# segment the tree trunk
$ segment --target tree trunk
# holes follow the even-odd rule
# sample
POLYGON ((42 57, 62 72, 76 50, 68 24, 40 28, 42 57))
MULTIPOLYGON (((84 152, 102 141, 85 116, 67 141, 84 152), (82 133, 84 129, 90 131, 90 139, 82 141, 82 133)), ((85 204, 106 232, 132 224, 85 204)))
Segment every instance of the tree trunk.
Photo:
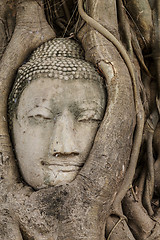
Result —
POLYGON ((3 0, 0 4, 0 119, 0 186, 1 192, 0 201, 1 205, 0 216, 0 239, 7 240, 81 240, 101 240, 108 239, 112 240, 121 239, 131 240, 138 239, 160 239, 159 224, 159 188, 160 184, 159 177, 160 146, 159 101, 159 20, 160 16, 158 0, 153 3, 146 0, 140 2, 136 0, 124 1, 87 0, 83 6, 83 1, 69 0, 62 1, 44 0, 23 0, 9 1, 3 0), (95 65, 100 73, 104 78, 107 91, 107 105, 105 115, 96 135, 93 146, 86 162, 74 181, 66 185, 43 189, 36 191, 26 184, 20 175, 15 158, 8 129, 7 114, 7 101, 17 70, 29 56, 33 50, 46 41, 56 37, 56 36, 77 38, 85 50, 85 59, 95 65), (155 64, 152 63, 154 58, 155 64))

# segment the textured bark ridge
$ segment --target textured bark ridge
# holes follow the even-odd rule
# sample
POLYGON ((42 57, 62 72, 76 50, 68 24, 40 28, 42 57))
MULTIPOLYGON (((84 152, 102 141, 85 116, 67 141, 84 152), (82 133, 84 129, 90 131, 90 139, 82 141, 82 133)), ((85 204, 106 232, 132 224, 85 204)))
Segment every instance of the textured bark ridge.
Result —
POLYGON ((0 201, 1 206, 0 213, 0 239, 7 240, 100 240, 108 239, 113 240, 121 239, 132 240, 146 240, 160 239, 159 224, 159 188, 160 184, 159 177, 160 146, 159 103, 159 25, 159 11, 160 7, 158 2, 144 0, 140 2, 136 0, 128 1, 123 1, 88 0, 82 6, 91 19, 86 23, 78 13, 78 6, 83 2, 74 0, 58 1, 23 0, 9 1, 3 0, 0 4, 0 54, 1 58, 0 65, 0 188, 1 192, 0 201), (66 185, 46 188, 36 191, 26 184, 19 173, 18 166, 14 156, 7 124, 7 99, 13 83, 16 72, 33 50, 46 41, 56 36, 77 38, 85 51, 86 60, 93 63, 104 78, 108 96, 106 111, 102 122, 98 130, 90 153, 86 162, 74 181, 66 185), (108 30, 111 34, 111 41, 100 33, 101 29, 97 31, 97 25, 94 26, 93 19, 108 30), (136 81, 132 75, 121 51, 125 51, 131 60, 136 81), (120 52, 114 43, 114 36, 120 44, 120 52), (143 116, 143 108, 145 113, 145 129, 141 120, 143 116))

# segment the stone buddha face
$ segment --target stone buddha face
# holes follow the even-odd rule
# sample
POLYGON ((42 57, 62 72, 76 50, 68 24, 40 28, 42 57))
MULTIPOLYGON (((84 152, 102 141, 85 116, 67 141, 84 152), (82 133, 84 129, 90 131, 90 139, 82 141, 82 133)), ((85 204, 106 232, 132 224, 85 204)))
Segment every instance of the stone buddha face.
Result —
POLYGON ((105 106, 105 93, 101 86, 96 81, 76 80, 72 80, 66 81, 57 79, 45 78, 42 77, 35 80, 23 91, 17 108, 17 112, 14 116, 13 121, 13 136, 15 149, 21 171, 26 182, 34 188, 37 189, 43 188, 47 186, 52 186, 64 184, 72 181, 76 176, 80 169, 83 165, 91 149, 99 124, 103 117, 105 106))
MULTIPOLYGON (((62 78, 62 72, 59 72, 59 77, 49 77, 44 74, 38 74, 38 77, 33 77, 20 94, 19 99, 12 118, 12 127, 11 132, 16 155, 23 178, 27 183, 35 189, 45 188, 49 186, 53 186, 62 185, 73 181, 85 162, 92 147, 96 133, 105 111, 106 95, 104 87, 101 81, 95 79, 98 74, 93 71, 93 77, 87 78, 83 67, 81 67, 84 63, 79 63, 82 71, 77 70, 80 75, 74 75, 75 72, 69 72, 66 79, 66 70, 63 69, 64 76, 62 78)), ((76 60, 69 59, 68 70, 76 60)), ((29 79, 28 74, 25 74, 25 79, 29 79)), ((23 83, 18 83, 21 90, 23 83)), ((76 65, 75 63, 74 71, 78 65, 78 60, 76 65)), ((12 100, 15 104, 15 100, 13 96, 12 100)), ((41 69, 38 61, 37 66, 41 69)), ((15 97, 17 90, 14 90, 15 97)), ((43 67, 45 72, 46 67, 43 67)), ((91 74, 89 69, 88 74, 91 74)), ((30 63, 27 65, 30 67, 30 63)))

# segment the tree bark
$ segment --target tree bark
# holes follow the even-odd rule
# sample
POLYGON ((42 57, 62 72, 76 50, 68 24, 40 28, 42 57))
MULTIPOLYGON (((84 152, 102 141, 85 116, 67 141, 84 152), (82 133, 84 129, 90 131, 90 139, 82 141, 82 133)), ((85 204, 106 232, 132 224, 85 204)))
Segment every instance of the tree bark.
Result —
MULTIPOLYGON (((20 177, 13 152, 7 122, 7 99, 17 70, 34 49, 46 41, 56 37, 56 30, 48 24, 44 10, 44 1, 51 8, 47 10, 51 15, 53 1, 29 0, 17 0, 9 4, 7 0, 2 0, 0 4, 0 56, 0 165, 0 187, 1 191, 0 202, 2 207, 0 211, 0 235, 2 240, 49 240, 53 239, 60 240, 101 240, 108 239, 112 240, 121 239, 131 240, 138 239, 159 239, 159 232, 158 225, 159 212, 155 209, 156 216, 151 218, 145 207, 142 193, 146 191, 147 180, 150 176, 149 165, 146 172, 138 173, 144 167, 145 143, 146 139, 136 138, 137 134, 142 135, 143 125, 140 134, 137 128, 139 119, 143 117, 140 94, 145 96, 144 86, 141 80, 141 69, 133 51, 136 45, 138 49, 136 54, 144 69, 146 62, 143 57, 141 49, 147 49, 153 45, 151 39, 153 28, 152 12, 148 0, 140 2, 136 0, 122 2, 109 0, 87 0, 85 4, 85 10, 90 17, 95 20, 108 30, 122 46, 120 28, 126 35, 126 44, 123 51, 127 48, 134 69, 136 78, 135 82, 123 56, 116 48, 114 44, 95 29, 81 19, 79 23, 80 28, 76 36, 85 50, 85 59, 93 63, 104 77, 108 95, 106 112, 95 139, 92 149, 84 166, 74 181, 67 185, 34 191, 20 177), (141 144, 142 151, 137 165, 137 161, 141 144), (132 156, 136 151, 135 162, 131 162, 132 156), (120 17, 122 25, 127 20, 127 27, 120 26, 120 17), (137 166, 136 175, 133 179, 136 167, 130 168, 132 164, 137 166), (136 193, 136 189, 141 190, 140 194, 136 193), (10 17, 8 10, 12 9, 10 17), (137 112, 137 98, 139 107, 137 112), (135 23, 138 28, 135 32, 135 23), (123 199, 123 208, 120 206, 123 199), (128 222, 124 219, 126 215, 128 222), (137 139, 141 142, 137 144, 137 139), (118 12, 120 7, 122 11, 118 12), (129 12, 128 16, 124 14, 129 12), (133 170, 130 175, 130 169, 133 170)), ((152 111, 156 107, 157 121, 154 127, 151 121, 148 121, 153 131, 148 146, 148 151, 153 162, 151 168, 159 169, 159 132, 160 128, 157 124, 159 117, 159 112, 158 96, 152 99, 154 107, 144 116, 152 121, 152 111), (152 152, 152 137, 155 148, 152 152), (153 151, 157 161, 154 162, 153 151)), ((60 20, 59 11, 63 10, 57 7, 63 5, 67 27, 70 21, 70 17, 77 19, 71 10, 71 1, 56 2, 56 14, 58 21, 60 20)), ((158 174, 155 169, 155 176, 156 190, 160 186, 158 174)), ((150 85, 147 81, 148 91, 151 92, 150 85)), ((151 70, 153 74, 155 69, 152 65, 151 70)), ((155 19, 160 19, 158 14, 155 19)), ((151 196, 149 200, 151 205, 151 200, 151 196)))

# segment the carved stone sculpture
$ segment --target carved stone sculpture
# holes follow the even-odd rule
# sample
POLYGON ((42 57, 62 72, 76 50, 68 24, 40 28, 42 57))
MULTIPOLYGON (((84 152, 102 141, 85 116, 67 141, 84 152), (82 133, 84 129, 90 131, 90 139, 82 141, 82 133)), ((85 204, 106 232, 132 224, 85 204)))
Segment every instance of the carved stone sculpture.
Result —
POLYGON ((20 169, 24 179, 27 183, 35 189, 39 189, 51 186, 61 185, 73 181, 86 160, 92 146, 99 124, 103 117, 105 108, 106 96, 105 90, 103 84, 103 80, 92 65, 84 60, 82 49, 77 42, 69 39, 55 39, 47 42, 34 51, 27 63, 23 64, 18 71, 17 77, 12 91, 9 98, 9 113, 10 125, 15 151, 20 169))

